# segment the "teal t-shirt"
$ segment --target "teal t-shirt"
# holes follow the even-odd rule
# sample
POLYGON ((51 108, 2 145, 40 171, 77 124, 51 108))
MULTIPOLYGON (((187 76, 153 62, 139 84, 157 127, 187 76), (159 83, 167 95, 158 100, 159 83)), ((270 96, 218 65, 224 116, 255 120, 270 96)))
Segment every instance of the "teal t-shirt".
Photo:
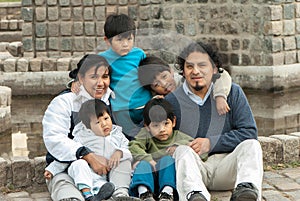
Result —
POLYGON ((144 106, 151 98, 151 93, 140 84, 138 77, 138 70, 139 64, 142 59, 146 58, 146 55, 142 49, 135 47, 126 55, 121 56, 114 52, 111 48, 99 54, 107 59, 112 68, 110 88, 114 91, 115 95, 115 99, 111 99, 111 105, 113 111, 118 111, 138 108, 144 106))

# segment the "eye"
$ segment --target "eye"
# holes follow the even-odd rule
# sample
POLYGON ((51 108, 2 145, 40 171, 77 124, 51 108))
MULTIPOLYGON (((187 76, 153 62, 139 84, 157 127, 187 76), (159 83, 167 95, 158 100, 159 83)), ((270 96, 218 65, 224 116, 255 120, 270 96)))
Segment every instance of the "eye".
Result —
POLYGON ((108 74, 104 74, 103 73, 102 78, 105 78, 103 79, 109 78, 109 75, 108 74))
POLYGON ((90 77, 93 79, 98 79, 99 76, 96 74, 94 74, 90 77))

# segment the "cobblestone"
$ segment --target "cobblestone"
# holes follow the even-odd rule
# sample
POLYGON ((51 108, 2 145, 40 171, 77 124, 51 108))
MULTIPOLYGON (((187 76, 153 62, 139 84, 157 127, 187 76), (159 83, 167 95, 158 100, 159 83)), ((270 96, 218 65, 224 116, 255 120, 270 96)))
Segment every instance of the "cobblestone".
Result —
MULTIPOLYGON (((265 171, 264 176, 263 184, 262 201, 300 201, 300 167, 295 168, 288 168, 280 170, 265 171)), ((33 193, 31 194, 25 191, 20 192, 10 193, 5 195, 0 193, 0 200, 3 201, 52 201, 48 192, 33 193)), ((212 201, 230 201, 231 192, 229 191, 212 191, 212 201)))

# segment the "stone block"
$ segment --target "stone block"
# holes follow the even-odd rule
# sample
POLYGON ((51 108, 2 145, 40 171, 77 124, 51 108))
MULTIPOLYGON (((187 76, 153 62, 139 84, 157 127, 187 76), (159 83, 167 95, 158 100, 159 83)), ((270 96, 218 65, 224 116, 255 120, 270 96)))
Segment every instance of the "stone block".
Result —
POLYGON ((64 51, 71 51, 72 47, 72 38, 70 37, 63 37, 65 38, 61 38, 61 50, 64 51))
POLYGON ((59 58, 57 61, 57 71, 67 71, 69 70, 70 62, 71 58, 59 58))
POLYGON ((104 26, 104 22, 103 21, 101 22, 97 21, 96 24, 96 32, 97 36, 104 36, 104 32, 103 28, 104 26))
POLYGON ((44 7, 37 7, 36 10, 35 15, 36 13, 36 19, 38 22, 42 22, 46 20, 46 8, 44 7))
POLYGON ((47 5, 52 6, 53 6, 57 5, 57 0, 47 0, 47 5))
POLYGON ((96 41, 95 37, 85 37, 85 50, 88 51, 94 51, 94 50, 96 47, 96 41))
POLYGON ((115 6, 106 6, 106 16, 108 16, 109 15, 117 12, 117 7, 115 6))
POLYGON ((23 187, 27 187, 31 186, 31 182, 34 175, 34 169, 32 166, 28 157, 14 157, 12 160, 12 173, 13 179, 12 177, 13 183, 13 184, 16 188, 23 187))
POLYGON ((74 22, 73 25, 73 31, 76 36, 80 36, 83 35, 83 22, 74 22))
POLYGON ((95 16, 97 20, 99 20, 104 21, 105 19, 105 7, 103 6, 96 6, 95 9, 95 16))
POLYGON ((46 51, 46 38, 36 38, 36 40, 35 49, 39 51, 46 51))
POLYGON ((40 6, 45 4, 45 0, 35 0, 35 5, 40 6))
POLYGON ((0 107, 6 107, 11 105, 11 94, 12 96, 11 88, 4 86, 0 86, 0 107))
POLYGON ((296 34, 295 33, 295 21, 293 20, 284 20, 283 23, 283 35, 287 36, 292 35, 296 34))
POLYGON ((292 162, 298 160, 299 160, 299 141, 297 137, 288 135, 273 135, 269 137, 271 137, 279 140, 282 142, 283 156, 283 161, 281 162, 286 163, 292 162))
POLYGON ((58 22, 52 22, 48 23, 48 32, 49 36, 59 36, 59 26, 60 26, 58 22))
POLYGON ((38 72, 42 70, 42 60, 44 59, 40 58, 32 58, 31 60, 30 58, 29 65, 29 70, 31 71, 38 72))
POLYGON ((15 57, 22 57, 23 55, 24 49, 23 51, 23 46, 22 42, 11 42, 13 43, 9 43, 9 44, 6 49, 7 49, 8 52, 15 57))
POLYGON ((22 17, 25 22, 32 22, 33 18, 33 12, 32 8, 22 7, 21 9, 21 13, 22 17))
POLYGON ((84 20, 93 20, 93 8, 91 7, 85 7, 83 11, 83 16, 84 20))
POLYGON ((280 140, 274 138, 268 137, 259 136, 258 139, 261 145, 263 152, 263 158, 264 166, 280 163, 282 160, 282 144, 280 140))
POLYGON ((60 15, 62 20, 70 20, 71 18, 71 8, 61 8, 60 15))
POLYGON ((85 22, 84 25, 85 25, 84 28, 85 33, 87 36, 91 36, 95 35, 95 23, 93 22, 85 22))
POLYGON ((104 0, 94 0, 94 5, 105 5, 106 1, 104 0))
POLYGON ((17 30, 18 28, 18 21, 16 20, 10 20, 9 23, 9 29, 12 30, 17 30))
POLYGON ((284 62, 285 60, 284 64, 293 64, 297 63, 297 52, 295 51, 288 51, 284 53, 284 62))
POLYGON ((49 21, 54 21, 58 20, 59 16, 59 11, 58 7, 48 7, 48 17, 49 21))
POLYGON ((33 161, 33 166, 35 167, 34 172, 34 176, 33 181, 38 184, 44 184, 45 182, 44 176, 44 172, 46 164, 45 157, 35 157, 33 161))
POLYGON ((7 182, 7 168, 8 164, 6 160, 5 159, 0 157, 0 187, 6 186, 7 182))
POLYGON ((77 64, 81 58, 82 57, 75 57, 77 58, 72 58, 70 62, 70 66, 72 68, 69 70, 72 70, 76 68, 77 68, 77 64))
POLYGON ((59 0, 59 5, 62 6, 69 6, 70 4, 70 0, 59 0))
POLYGON ((71 0, 71 5, 76 6, 77 6, 81 5, 81 0, 71 0))
POLYGON ((293 19, 295 14, 295 4, 284 4, 283 7, 283 18, 286 19, 293 19))
POLYGON ((8 58, 10 59, 6 59, 3 63, 4 72, 15 72, 16 70, 16 59, 14 58, 8 58))
POLYGON ((62 36, 71 36, 72 34, 72 23, 70 22, 61 22, 60 27, 60 31, 62 36))
POLYGON ((57 62, 55 58, 44 58, 42 62, 42 71, 56 71, 56 66, 57 62))
POLYGON ((47 24, 45 23, 36 23, 35 33, 37 37, 45 37, 47 33, 47 24))
POLYGON ((32 28, 32 23, 24 23, 22 28, 22 32, 23 36, 32 36, 32 30, 33 26, 32 28))
POLYGON ((282 18, 282 6, 280 5, 271 5, 273 6, 269 6, 271 18, 272 21, 279 20, 283 19, 282 18))
POLYGON ((83 16, 82 13, 82 8, 80 7, 77 7, 73 8, 73 20, 76 21, 83 21, 82 16, 83 16))
POLYGON ((59 41, 57 37, 49 37, 49 50, 59 50, 60 45, 59 47, 59 41))
POLYGON ((74 51, 84 51, 84 37, 78 37, 74 39, 74 51))
POLYGON ((17 65, 17 72, 27 72, 28 70, 29 64, 28 60, 24 58, 20 58, 19 60, 18 58, 17 65))

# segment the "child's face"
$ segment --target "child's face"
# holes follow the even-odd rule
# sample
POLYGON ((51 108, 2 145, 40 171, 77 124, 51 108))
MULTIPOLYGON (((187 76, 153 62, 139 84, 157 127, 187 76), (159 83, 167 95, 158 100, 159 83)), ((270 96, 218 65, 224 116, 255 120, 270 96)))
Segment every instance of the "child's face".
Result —
POLYGON ((176 83, 175 81, 173 72, 167 71, 162 71, 164 72, 160 72, 157 76, 156 74, 155 79, 151 85, 151 89, 157 94, 162 95, 166 95, 171 92, 175 90, 176 88, 176 83))
POLYGON ((107 43, 110 47, 111 45, 112 50, 121 56, 125 56, 126 55, 130 52, 134 45, 134 35, 132 34, 126 37, 121 37, 121 35, 114 36, 110 43, 107 39, 108 43, 107 43))
POLYGON ((110 135, 110 133, 112 129, 112 121, 110 116, 106 111, 103 115, 98 118, 96 118, 96 116, 91 117, 91 119, 90 123, 91 129, 95 134, 95 135, 100 136, 106 136, 110 135))
POLYGON ((166 140, 171 136, 173 132, 173 128, 175 125, 175 118, 173 122, 169 119, 168 119, 161 122, 151 122, 146 128, 153 136, 161 141, 165 141, 166 140))

